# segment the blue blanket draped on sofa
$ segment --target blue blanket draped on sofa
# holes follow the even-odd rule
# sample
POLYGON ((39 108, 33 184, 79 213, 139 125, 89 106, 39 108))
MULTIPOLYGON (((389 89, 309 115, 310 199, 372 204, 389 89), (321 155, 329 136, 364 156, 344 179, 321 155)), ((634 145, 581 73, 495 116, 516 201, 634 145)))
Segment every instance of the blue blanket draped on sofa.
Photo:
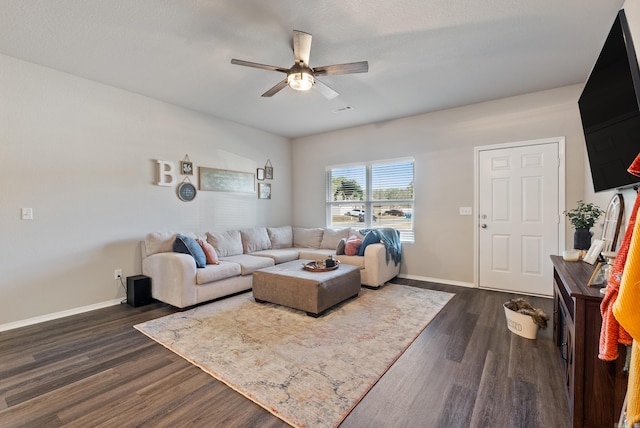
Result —
POLYGON ((401 260, 401 251, 400 234, 398 230, 391 228, 379 228, 377 229, 366 229, 360 230, 360 234, 366 235, 369 233, 375 234, 379 241, 382 242, 386 249, 386 260, 388 264, 390 258, 392 258, 396 266, 401 260))

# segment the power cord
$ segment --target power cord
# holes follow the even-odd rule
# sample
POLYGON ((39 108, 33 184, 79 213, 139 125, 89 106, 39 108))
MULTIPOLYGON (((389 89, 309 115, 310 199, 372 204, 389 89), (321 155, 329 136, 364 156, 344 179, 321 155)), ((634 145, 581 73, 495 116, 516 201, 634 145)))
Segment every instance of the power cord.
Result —
POLYGON ((123 281, 122 276, 119 276, 119 279, 122 287, 125 293, 125 297, 124 298, 120 303, 121 304, 127 303, 127 292, 126 287, 123 281))

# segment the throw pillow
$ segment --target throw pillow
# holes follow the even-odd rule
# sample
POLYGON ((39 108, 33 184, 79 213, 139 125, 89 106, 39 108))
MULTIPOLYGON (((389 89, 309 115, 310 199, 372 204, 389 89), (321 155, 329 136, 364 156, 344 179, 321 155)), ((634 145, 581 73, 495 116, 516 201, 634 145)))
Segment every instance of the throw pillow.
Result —
POLYGON ((367 246, 374 243, 379 243, 380 241, 380 237, 378 231, 374 230, 370 230, 365 236, 360 247, 358 255, 360 256, 364 256, 364 253, 367 246))
POLYGON ((345 250, 345 255, 350 256, 354 256, 358 255, 358 253, 362 240, 359 239, 354 236, 352 236, 346 241, 345 250))
POLYGON ((258 251, 270 249, 271 247, 271 242, 268 235, 266 227, 254 227, 256 228, 244 229, 240 230, 244 253, 250 253, 258 251))
POLYGON ((340 240, 336 248, 336 255, 345 255, 345 250, 347 238, 344 238, 340 240))
POLYGON ((364 235, 360 232, 360 229, 352 228, 350 228, 350 236, 355 236, 360 239, 364 239, 364 235))
POLYGON ((172 232, 153 232, 145 235, 145 241, 146 255, 150 255, 162 252, 169 252, 173 251, 172 249, 173 243, 175 240, 176 233, 172 232))
POLYGON ((225 257, 243 254, 243 248, 240 230, 230 230, 223 232, 207 232, 207 240, 215 249, 219 257, 225 257))
POLYGON ((321 248, 321 244, 324 230, 321 228, 301 228, 293 227, 293 241, 294 247, 311 248, 321 248))
POLYGON ((276 249, 283 248, 289 248, 293 247, 293 234, 291 226, 282 226, 280 227, 268 227, 267 230, 271 244, 272 248, 276 249))
POLYGON ((173 251, 176 252, 190 255, 194 258, 197 268, 204 268, 206 265, 206 257, 202 249, 195 239, 181 234, 178 234, 173 244, 173 251))
POLYGON ((328 229, 324 229, 324 230, 320 249, 335 249, 337 246, 340 240, 344 238, 346 240, 350 236, 349 232, 350 232, 349 228, 339 229, 328 229))
POLYGON ((213 246, 207 242, 201 239, 196 239, 196 241, 201 247, 206 257, 206 264, 219 264, 219 260, 216 252, 213 246))

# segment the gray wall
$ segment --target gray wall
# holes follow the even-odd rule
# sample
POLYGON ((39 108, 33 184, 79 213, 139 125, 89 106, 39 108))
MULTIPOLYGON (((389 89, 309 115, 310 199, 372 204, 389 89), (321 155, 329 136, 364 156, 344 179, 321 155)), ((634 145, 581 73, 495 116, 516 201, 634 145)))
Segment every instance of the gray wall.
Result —
MULTIPOLYGON (((139 242, 150 231, 204 231, 259 225, 290 224, 292 220, 290 140, 173 106, 121 90, 0 55, 0 237, 0 325, 94 305, 108 304, 125 296, 121 286, 113 279, 114 269, 121 268, 125 277, 141 273, 139 242), (181 202, 176 195, 176 187, 154 186, 154 159, 173 161, 178 164, 186 155, 197 166, 242 170, 253 173, 270 158, 275 170, 271 200, 258 200, 257 196, 200 191, 193 202, 181 202), (34 221, 19 220, 21 207, 34 208, 34 221)), ((191 179, 197 186, 197 174, 191 179)))
MULTIPOLYGON (((440 280, 448 283, 470 285, 474 280, 473 240, 475 223, 474 216, 459 216, 459 206, 474 206, 474 147, 564 136, 566 140, 566 200, 568 205, 584 196, 586 155, 577 102, 582 84, 407 118, 293 140, 293 171, 294 223, 307 226, 323 224, 325 215, 324 202, 324 175, 326 166, 366 160, 389 159, 410 156, 415 157, 415 243, 404 245, 405 256, 400 273, 409 277, 440 280)), ((568 242, 570 246, 572 230, 568 228, 568 242)))
MULTIPOLYGON (((412 156, 416 159, 416 243, 405 246, 403 275, 469 285, 473 280, 473 217, 457 215, 459 206, 473 206, 473 147, 561 136, 566 137, 566 207, 572 207, 579 198, 606 206, 613 192, 593 193, 576 102, 582 85, 573 86, 299 139, 293 141, 1 55, 0 56, 0 268, 0 328, 109 304, 122 299, 125 293, 113 278, 113 269, 122 268, 125 276, 140 274, 139 242, 149 230, 202 231, 254 226, 290 224, 316 226, 324 224, 324 170, 327 165, 412 156), (154 186, 154 158, 178 163, 187 153, 195 165, 251 171, 271 158, 275 171, 271 201, 251 196, 201 191, 192 203, 178 201, 174 187, 154 186), (21 207, 34 208, 34 221, 19 220, 21 207)), ((640 4, 628 0, 625 5, 636 45, 640 45, 640 4)), ((625 195, 627 206, 632 206, 636 195, 628 191, 625 195)), ((566 242, 570 246, 572 230, 567 222, 566 242)))

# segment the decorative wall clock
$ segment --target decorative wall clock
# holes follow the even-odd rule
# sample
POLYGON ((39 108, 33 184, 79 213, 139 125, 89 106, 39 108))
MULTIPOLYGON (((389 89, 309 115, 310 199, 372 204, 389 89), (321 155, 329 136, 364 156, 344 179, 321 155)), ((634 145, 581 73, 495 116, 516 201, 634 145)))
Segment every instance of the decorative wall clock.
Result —
POLYGON ((192 201, 195 197, 197 192, 195 186, 189 181, 184 180, 178 187, 177 190, 178 197, 183 201, 192 201))

